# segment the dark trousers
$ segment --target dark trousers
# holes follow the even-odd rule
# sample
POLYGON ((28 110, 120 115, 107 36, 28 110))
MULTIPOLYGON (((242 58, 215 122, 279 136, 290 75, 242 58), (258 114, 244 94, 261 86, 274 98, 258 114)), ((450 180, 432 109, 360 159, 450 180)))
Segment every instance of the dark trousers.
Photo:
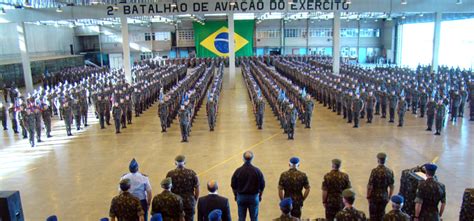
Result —
POLYGON ((32 147, 35 146, 35 128, 28 128, 29 141, 32 147))
POLYGON ((435 122, 436 132, 439 133, 441 132, 441 129, 443 125, 443 120, 445 119, 437 117, 436 118, 435 122))
POLYGON ((148 204, 146 199, 142 200, 140 200, 140 203, 144 212, 144 220, 147 221, 148 215, 148 204))
POLYGON ((429 114, 428 112, 427 117, 427 129, 431 130, 434 122, 434 112, 433 114, 429 114))
POLYGON ((337 115, 340 115, 341 114, 342 104, 343 103, 339 102, 337 104, 337 115))
POLYGON ((373 109, 369 109, 368 107, 367 112, 367 120, 368 122, 372 122, 373 116, 373 109))
POLYGON ((354 122, 354 127, 358 127, 359 125, 359 120, 360 116, 359 112, 353 112, 354 114, 353 118, 354 122))
POLYGON ((106 111, 105 114, 105 120, 108 126, 109 124, 110 126, 110 120, 111 116, 109 111, 106 111))
POLYGON ((326 205, 325 212, 325 216, 327 221, 334 221, 336 214, 344 208, 344 206, 342 205, 326 205))
POLYGON ((238 220, 240 221, 244 221, 246 220, 247 210, 249 211, 250 220, 253 221, 258 221, 259 202, 259 198, 258 194, 252 195, 248 195, 239 194, 237 195, 238 213, 238 220))
POLYGON ((288 126, 287 129, 287 131, 288 139, 293 139, 294 135, 294 133, 295 123, 289 122, 287 126, 288 126))
POLYGON ((420 110, 421 114, 420 112, 420 117, 423 118, 425 114, 426 110, 425 111, 426 105, 422 104, 420 106, 420 110))
POLYGON ((380 113, 380 102, 376 102, 375 109, 375 115, 379 115, 380 113))
POLYGON ((382 221, 383 217, 385 213, 385 209, 388 202, 389 201, 381 201, 379 200, 377 201, 373 199, 372 198, 369 204, 369 207, 370 221, 382 221))
POLYGON ((256 116, 257 125, 260 129, 262 127, 263 123, 263 113, 257 113, 256 116))
POLYGON ((352 110, 348 108, 347 111, 348 123, 352 123, 353 115, 353 114, 352 110))
POLYGON ((132 123, 132 112, 133 111, 129 110, 127 112, 127 123, 130 124, 132 123))
POLYGON ((464 102, 461 102, 459 109, 459 115, 457 116, 462 117, 463 117, 465 104, 464 102))
POLYGON ((75 122, 77 130, 81 129, 80 128, 81 122, 81 115, 75 115, 75 122))
POLYGON ((120 125, 121 127, 120 123, 120 119, 116 118, 118 119, 114 119, 115 129, 116 129, 116 133, 120 132, 120 125))
POLYGON ((382 118, 385 118, 386 117, 386 113, 387 105, 386 104, 382 104, 381 107, 382 118))
POLYGON ((122 128, 126 128, 126 114, 125 113, 121 115, 121 120, 120 120, 122 127, 122 128))
POLYGON ((18 133, 18 123, 16 119, 12 118, 11 120, 12 124, 12 128, 15 133, 18 133))
POLYGON ((398 113, 399 119, 399 126, 403 126, 404 122, 404 114, 406 113, 402 112, 404 113, 398 113))
POLYGON ((346 119, 347 117, 347 109, 344 105, 343 110, 343 119, 346 119))
POLYGON ((68 135, 71 135, 71 130, 72 120, 65 120, 65 127, 68 135))
POLYGON ((44 123, 46 131, 46 135, 49 136, 50 136, 51 130, 51 119, 47 119, 49 120, 44 120, 44 123))
POLYGON ((311 113, 309 113, 305 112, 304 115, 304 120, 305 126, 306 128, 310 128, 311 126, 311 113))
POLYGON ((187 141, 188 133, 188 124, 180 124, 180 126, 182 138, 183 141, 187 141))
POLYGON ((454 105, 452 106, 451 115, 452 116, 451 121, 456 121, 457 117, 458 117, 458 113, 459 107, 454 105))
POLYGON ((167 116, 160 116, 160 120, 161 126, 163 132, 166 131, 167 127, 167 116))
POLYGON ((99 121, 101 128, 105 128, 105 118, 104 113, 99 113, 99 121))
POLYGON ((389 108, 389 112, 390 122, 393 122, 394 120, 395 108, 389 108))
POLYGON ((413 101, 412 104, 412 112, 413 114, 417 114, 418 104, 418 102, 417 101, 413 101))
POLYGON ((7 130, 7 118, 8 117, 4 116, 2 118, 1 116, 2 125, 4 130, 7 130))
POLYGON ((89 113, 86 112, 82 113, 82 118, 84 126, 88 126, 87 122, 88 114, 89 113))

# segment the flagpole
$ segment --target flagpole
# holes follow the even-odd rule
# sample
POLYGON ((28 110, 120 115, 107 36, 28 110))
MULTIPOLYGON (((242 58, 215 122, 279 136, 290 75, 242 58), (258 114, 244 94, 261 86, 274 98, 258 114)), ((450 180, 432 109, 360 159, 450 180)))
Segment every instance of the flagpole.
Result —
POLYGON ((229 13, 228 16, 228 27, 229 55, 229 88, 234 90, 235 86, 235 53, 234 46, 235 48, 234 35, 234 18, 233 13, 229 13))

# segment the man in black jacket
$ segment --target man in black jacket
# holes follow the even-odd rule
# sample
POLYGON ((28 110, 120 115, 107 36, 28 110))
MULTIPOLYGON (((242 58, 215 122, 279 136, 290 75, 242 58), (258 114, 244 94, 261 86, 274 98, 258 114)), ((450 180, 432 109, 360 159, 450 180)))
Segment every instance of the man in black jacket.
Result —
POLYGON ((253 159, 253 153, 247 150, 243 155, 244 164, 234 172, 231 182, 231 186, 233 190, 234 195, 238 205, 238 213, 239 221, 246 221, 247 209, 249 212, 251 221, 258 221, 258 216, 259 204, 262 199, 263 192, 265 187, 265 182, 264 177, 261 171, 251 163, 253 159))
POLYGON ((216 181, 212 180, 207 183, 207 188, 210 193, 206 196, 199 198, 198 203, 198 221, 208 221, 208 216, 213 210, 218 209, 222 211, 222 221, 231 221, 229 202, 227 198, 218 195, 218 185, 216 181))

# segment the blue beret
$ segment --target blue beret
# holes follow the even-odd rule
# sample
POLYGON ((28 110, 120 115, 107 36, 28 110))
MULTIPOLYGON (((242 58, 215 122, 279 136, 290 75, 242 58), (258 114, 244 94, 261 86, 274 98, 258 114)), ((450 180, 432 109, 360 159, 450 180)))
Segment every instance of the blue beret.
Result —
POLYGON ((300 161, 301 160, 297 157, 293 157, 290 159, 290 163, 294 165, 298 164, 300 161))
POLYGON ((218 209, 214 209, 216 210, 211 211, 208 216, 209 221, 221 221, 222 211, 218 209))
POLYGON ((109 221, 109 218, 105 217, 106 218, 101 218, 100 221, 109 221))
POLYGON ((400 205, 404 203, 404 197, 400 195, 395 195, 391 197, 391 201, 396 204, 400 205))
POLYGON ((288 197, 289 198, 285 198, 282 200, 281 201, 279 205, 280 205, 280 208, 288 208, 292 206, 292 199, 288 197))
POLYGON ((135 158, 133 158, 129 165, 129 168, 130 172, 134 173, 138 171, 138 166, 139 168, 137 161, 136 162, 135 158))
POLYGON ((48 221, 58 221, 58 219, 56 215, 53 215, 49 217, 45 220, 48 221))
POLYGON ((435 164, 429 163, 427 164, 425 164, 425 168, 427 171, 431 171, 435 172, 437 170, 437 166, 435 164))
POLYGON ((150 221, 163 221, 163 219, 161 213, 156 213, 158 214, 154 214, 151 218, 150 221))

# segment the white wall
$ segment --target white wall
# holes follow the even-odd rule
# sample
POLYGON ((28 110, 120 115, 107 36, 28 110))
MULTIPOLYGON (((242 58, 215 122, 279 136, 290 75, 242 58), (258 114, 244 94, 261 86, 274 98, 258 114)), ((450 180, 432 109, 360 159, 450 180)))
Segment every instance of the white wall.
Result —
MULTIPOLYGON (((46 56, 70 54, 70 50, 69 45, 73 43, 74 32, 72 28, 62 26, 60 27, 31 24, 27 24, 25 25, 28 48, 30 56, 46 56)), ((20 53, 16 28, 16 24, 12 23, 7 24, 0 24, 0 59, 14 59, 20 57, 20 53)))

